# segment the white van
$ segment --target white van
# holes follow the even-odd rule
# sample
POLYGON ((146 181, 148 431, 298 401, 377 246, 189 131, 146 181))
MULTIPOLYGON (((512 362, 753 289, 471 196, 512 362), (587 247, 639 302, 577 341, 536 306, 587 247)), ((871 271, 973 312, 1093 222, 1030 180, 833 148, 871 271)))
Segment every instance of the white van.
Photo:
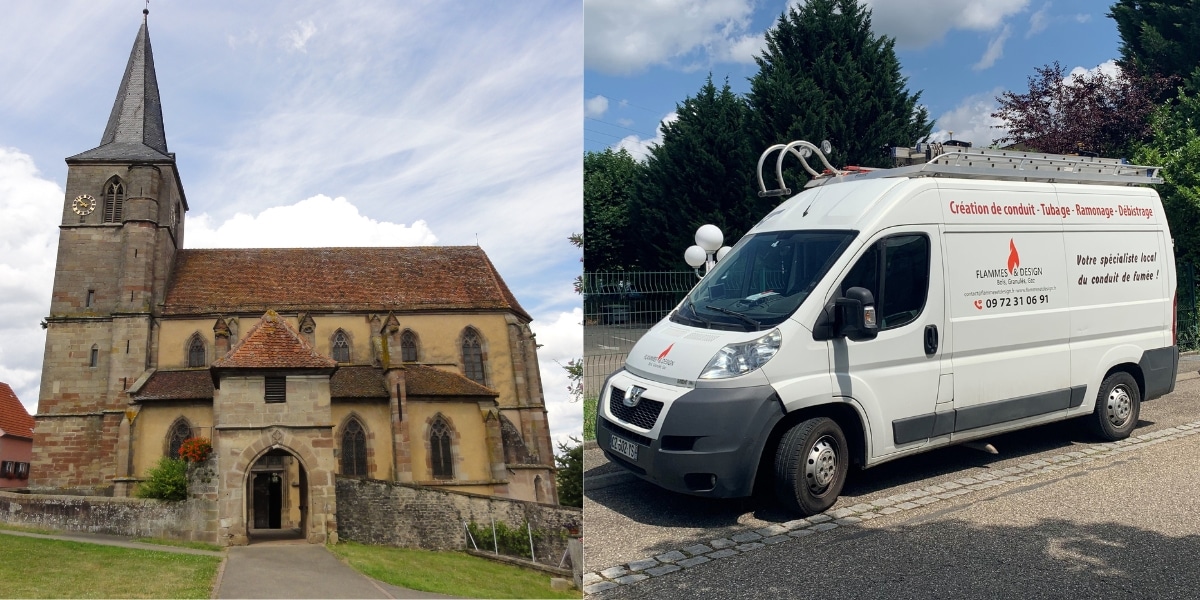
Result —
MULTIPOLYGON (((622 369, 608 378, 601 392, 595 438, 611 460, 666 489, 712 497, 749 496, 759 476, 771 478, 779 498, 803 515, 824 511, 838 498, 850 464, 868 467, 926 450, 1073 417, 1084 417, 1104 440, 1125 439, 1137 425, 1140 402, 1172 392, 1179 363, 1174 337, 1175 265, 1166 217, 1156 191, 1141 184, 1158 183, 1157 168, 1131 166, 1115 160, 945 147, 946 153, 918 166, 820 176, 753 227, 669 315, 640 338, 622 369)), ((826 159, 807 141, 777 147, 780 185, 783 157, 805 147, 826 159)))

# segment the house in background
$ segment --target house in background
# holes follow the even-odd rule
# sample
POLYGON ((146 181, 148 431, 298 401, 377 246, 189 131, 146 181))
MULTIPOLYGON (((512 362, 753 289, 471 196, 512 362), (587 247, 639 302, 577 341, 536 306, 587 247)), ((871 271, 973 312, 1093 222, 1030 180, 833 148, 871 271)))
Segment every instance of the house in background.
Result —
POLYGON ((21 488, 26 487, 29 474, 29 467, 32 454, 32 442, 34 421, 8 384, 0 382, 0 488, 21 488))

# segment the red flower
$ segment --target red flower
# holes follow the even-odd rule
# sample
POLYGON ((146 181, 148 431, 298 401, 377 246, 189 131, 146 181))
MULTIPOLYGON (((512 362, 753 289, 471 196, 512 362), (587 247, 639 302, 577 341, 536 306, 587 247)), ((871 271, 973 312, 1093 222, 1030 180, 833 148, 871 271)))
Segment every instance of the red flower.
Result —
POLYGON ((199 437, 194 437, 186 440, 181 444, 179 452, 180 457, 190 462, 203 462, 208 458, 212 451, 212 447, 211 443, 207 438, 199 437))

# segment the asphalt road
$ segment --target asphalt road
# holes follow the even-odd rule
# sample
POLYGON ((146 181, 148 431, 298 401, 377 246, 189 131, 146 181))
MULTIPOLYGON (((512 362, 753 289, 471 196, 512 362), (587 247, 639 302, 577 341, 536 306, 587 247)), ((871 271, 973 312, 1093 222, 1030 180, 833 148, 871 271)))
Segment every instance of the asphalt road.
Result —
MULTIPOLYGON (((1200 549, 1200 486, 1193 472, 1200 453, 1199 435, 1140 448, 1111 459, 1108 452, 1054 472, 1021 473, 1030 479, 942 500, 930 506, 881 515, 866 522, 804 538, 784 537, 780 543, 724 557, 658 577, 647 578, 600 593, 600 597, 782 597, 810 593, 822 597, 1195 597, 1200 549)), ((720 501, 675 494, 621 474, 595 448, 585 451, 585 482, 605 482, 607 487, 586 484, 585 501, 587 571, 619 576, 635 561, 722 539, 743 541, 755 531, 784 530, 795 519, 768 497, 720 501)), ((981 481, 1035 462, 1098 451, 1095 441, 1077 422, 1065 422, 988 439, 1000 452, 996 456, 961 446, 942 449, 851 474, 844 494, 828 515, 892 497, 977 476, 981 481)), ((1182 376, 1174 393, 1143 405, 1137 436, 1173 430, 1176 426, 1200 421, 1200 381, 1194 356, 1181 365, 1182 376)))

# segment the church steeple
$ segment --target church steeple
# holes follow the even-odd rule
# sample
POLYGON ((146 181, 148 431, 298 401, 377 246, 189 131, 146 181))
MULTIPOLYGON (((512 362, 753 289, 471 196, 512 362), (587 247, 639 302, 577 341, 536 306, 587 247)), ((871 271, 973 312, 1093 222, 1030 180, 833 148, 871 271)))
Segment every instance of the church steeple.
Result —
POLYGON ((168 152, 160 100, 146 18, 148 11, 143 11, 144 18, 134 43, 100 146, 67 159, 138 161, 173 161, 173 156, 168 152))

